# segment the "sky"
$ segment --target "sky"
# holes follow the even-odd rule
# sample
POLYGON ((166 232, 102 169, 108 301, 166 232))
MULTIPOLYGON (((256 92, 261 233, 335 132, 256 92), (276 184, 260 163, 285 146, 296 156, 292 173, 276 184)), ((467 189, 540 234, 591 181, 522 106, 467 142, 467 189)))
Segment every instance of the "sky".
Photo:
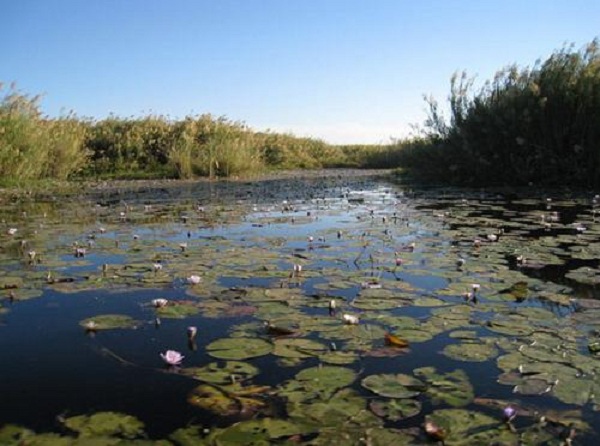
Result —
POLYGON ((414 125, 422 125, 426 117, 425 95, 446 103, 452 73, 465 70, 480 85, 502 67, 512 64, 525 68, 569 44, 579 49, 600 35, 600 0, 119 0, 2 0, 0 11, 0 83, 15 83, 21 92, 32 95, 42 94, 41 111, 53 117, 73 112, 82 118, 102 119, 112 114, 123 118, 162 115, 174 119, 207 113, 247 124, 250 128, 318 138, 334 144, 379 144, 410 136, 414 125))

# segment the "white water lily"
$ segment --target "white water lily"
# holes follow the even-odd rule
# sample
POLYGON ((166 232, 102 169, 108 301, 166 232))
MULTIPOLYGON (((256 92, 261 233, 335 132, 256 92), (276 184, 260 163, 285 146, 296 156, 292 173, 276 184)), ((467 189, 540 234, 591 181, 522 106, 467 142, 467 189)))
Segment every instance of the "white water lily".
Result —
POLYGON ((10 235, 15 235, 17 232, 17 228, 9 228, 7 232, 9 236, 10 235))
POLYGON ((342 317, 343 322, 349 325, 355 325, 359 324, 359 317, 354 315, 348 314, 344 314, 342 317))
POLYGON ((189 339, 192 340, 196 337, 197 333, 197 327, 193 326, 189 326, 187 329, 187 334, 189 339))
POLYGON ((188 283, 195 285, 199 284, 201 281, 202 280, 200 276, 196 275, 192 275, 187 278, 188 283))
POLYGON ((165 307, 168 303, 168 300, 163 298, 159 298, 157 299, 153 299, 151 302, 154 307, 159 308, 165 307))

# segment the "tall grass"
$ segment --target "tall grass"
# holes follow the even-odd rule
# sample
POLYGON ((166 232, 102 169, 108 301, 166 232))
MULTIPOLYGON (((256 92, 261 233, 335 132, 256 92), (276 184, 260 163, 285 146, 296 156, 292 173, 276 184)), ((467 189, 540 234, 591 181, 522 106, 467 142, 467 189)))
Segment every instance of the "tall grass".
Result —
MULTIPOLYGON (((31 97, 21 93, 12 85, 0 99, 0 176, 6 181, 26 181, 45 178, 65 179, 81 170, 87 162, 88 154, 84 146, 86 131, 84 123, 71 116, 52 120, 42 116, 38 106, 40 97, 31 97)), ((4 90, 0 87, 0 93, 4 90)))

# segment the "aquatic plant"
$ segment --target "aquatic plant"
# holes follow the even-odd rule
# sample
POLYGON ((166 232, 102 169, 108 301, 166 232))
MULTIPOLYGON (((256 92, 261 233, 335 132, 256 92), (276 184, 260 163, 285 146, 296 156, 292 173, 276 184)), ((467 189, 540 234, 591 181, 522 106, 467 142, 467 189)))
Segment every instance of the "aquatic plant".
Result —
POLYGON ((180 352, 173 350, 168 350, 164 353, 160 353, 160 355, 164 362, 169 365, 172 366, 180 365, 184 358, 185 358, 180 352))

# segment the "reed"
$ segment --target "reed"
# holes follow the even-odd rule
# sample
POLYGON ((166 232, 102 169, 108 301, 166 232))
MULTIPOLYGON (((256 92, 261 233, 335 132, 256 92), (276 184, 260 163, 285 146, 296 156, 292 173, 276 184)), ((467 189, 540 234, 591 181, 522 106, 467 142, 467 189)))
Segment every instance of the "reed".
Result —
POLYGON ((421 141, 407 145, 399 154, 400 164, 415 176, 422 179, 469 185, 569 185, 589 187, 600 187, 600 52, 597 38, 577 52, 571 45, 555 52, 545 61, 536 63, 533 67, 520 68, 514 65, 503 68, 477 92, 473 92, 473 81, 464 73, 452 77, 449 101, 450 119, 445 121, 435 101, 429 100, 429 115, 421 141))

